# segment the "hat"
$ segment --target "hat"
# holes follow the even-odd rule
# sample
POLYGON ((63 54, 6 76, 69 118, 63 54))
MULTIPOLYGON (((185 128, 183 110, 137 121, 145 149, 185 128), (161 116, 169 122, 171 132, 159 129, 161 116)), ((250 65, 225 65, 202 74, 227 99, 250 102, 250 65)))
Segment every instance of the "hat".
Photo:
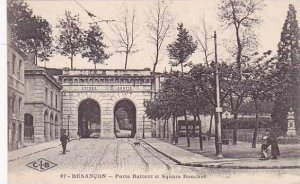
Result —
POLYGON ((263 136, 263 138, 261 139, 265 140, 269 137, 267 136, 263 136))

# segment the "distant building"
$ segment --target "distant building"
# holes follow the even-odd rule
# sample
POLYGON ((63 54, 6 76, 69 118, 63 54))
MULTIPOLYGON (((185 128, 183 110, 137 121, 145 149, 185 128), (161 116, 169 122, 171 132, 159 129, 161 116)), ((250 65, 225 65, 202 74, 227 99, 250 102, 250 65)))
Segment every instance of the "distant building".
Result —
POLYGON ((7 61, 7 70, 8 104, 8 150, 12 150, 17 149, 23 147, 24 139, 23 135, 24 125, 24 58, 27 56, 22 52, 11 42, 10 35, 10 29, 8 29, 8 34, 7 61))
POLYGON ((25 108, 25 121, 24 134, 25 142, 44 142, 59 138, 60 137, 61 121, 61 114, 62 110, 61 105, 61 86, 47 69, 38 66, 34 64, 34 56, 30 54, 25 63, 25 102, 24 100, 25 108))

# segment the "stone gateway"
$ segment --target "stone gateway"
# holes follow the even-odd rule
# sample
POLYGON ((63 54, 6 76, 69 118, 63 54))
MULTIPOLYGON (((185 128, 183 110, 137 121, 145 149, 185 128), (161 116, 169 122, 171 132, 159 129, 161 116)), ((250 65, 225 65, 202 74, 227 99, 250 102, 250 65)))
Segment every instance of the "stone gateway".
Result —
POLYGON ((151 121, 145 116, 145 103, 151 100, 152 96, 158 89, 155 85, 156 78, 151 73, 150 69, 138 70, 106 70, 76 69, 72 70, 64 68, 62 74, 59 79, 62 85, 62 89, 63 129, 69 133, 71 137, 84 137, 119 138, 141 138, 144 126, 145 137, 151 137, 151 121))

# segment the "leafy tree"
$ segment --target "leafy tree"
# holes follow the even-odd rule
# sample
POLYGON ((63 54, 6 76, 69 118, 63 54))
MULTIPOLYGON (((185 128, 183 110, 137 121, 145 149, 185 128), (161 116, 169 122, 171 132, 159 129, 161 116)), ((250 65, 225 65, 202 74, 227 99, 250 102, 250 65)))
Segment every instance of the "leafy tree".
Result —
POLYGON ((81 24, 79 19, 79 15, 72 15, 70 11, 65 11, 65 18, 59 20, 59 25, 58 23, 57 28, 59 28, 60 34, 57 41, 57 50, 61 55, 69 57, 71 62, 71 69, 73 69, 73 60, 74 56, 75 56, 82 51, 84 44, 83 32, 81 28, 80 29, 81 24))
POLYGON ((273 109, 272 114, 272 119, 274 123, 279 125, 284 134, 287 129, 287 124, 286 119, 289 108, 293 108, 295 112, 296 122, 296 128, 298 135, 300 131, 300 96, 299 98, 300 90, 300 71, 299 67, 300 61, 300 47, 299 26, 296 17, 296 11, 294 6, 290 4, 286 19, 281 33, 281 37, 280 41, 278 45, 278 62, 276 68, 276 72, 274 78, 277 82, 278 86, 277 87, 276 98, 273 109))
POLYGON ((87 31, 85 31, 85 40, 84 49, 82 55, 83 58, 88 58, 88 61, 93 61, 96 70, 96 64, 100 63, 100 64, 104 63, 104 61, 110 57, 110 55, 105 53, 104 49, 108 47, 103 43, 103 33, 99 26, 97 24, 95 25, 91 25, 87 31))
POLYGON ((234 27, 235 43, 233 47, 233 52, 232 54, 235 58, 236 70, 234 76, 236 76, 235 82, 232 88, 234 88, 230 96, 231 110, 234 115, 234 123, 235 127, 233 133, 233 144, 236 145, 237 143, 237 132, 238 128, 237 119, 238 111, 240 107, 243 102, 243 96, 245 91, 243 91, 243 86, 240 85, 240 81, 242 80, 242 71, 243 57, 247 55, 246 51, 250 51, 256 48, 256 37, 253 29, 254 25, 260 23, 260 19, 257 15, 257 12, 261 10, 264 5, 262 0, 223 0, 219 5, 220 14, 219 12, 219 18, 222 23, 226 28, 230 27, 234 27))
POLYGON ((149 36, 149 41, 154 45, 155 49, 155 58, 152 72, 155 73, 157 64, 159 63, 160 58, 160 54, 161 48, 164 42, 166 37, 170 32, 171 28, 171 24, 173 23, 173 19, 169 11, 169 9, 165 2, 160 2, 160 0, 157 0, 157 1, 153 7, 149 8, 149 11, 147 15, 147 27, 149 31, 148 38, 149 36))
POLYGON ((178 130, 179 132, 178 125, 176 119, 180 116, 185 115, 187 100, 186 95, 185 97, 183 91, 182 93, 183 87, 183 82, 179 77, 179 73, 177 72, 172 72, 166 76, 166 78, 162 84, 162 87, 160 92, 159 93, 158 98, 163 102, 167 112, 172 116, 173 122, 173 134, 172 140, 176 143, 178 143, 178 130), (176 131, 175 129, 176 126, 176 131))
POLYGON ((247 59, 248 66, 245 70, 246 79, 241 81, 243 83, 248 96, 253 100, 255 108, 256 121, 254 129, 252 145, 252 149, 256 147, 257 132, 259 119, 259 109, 258 104, 259 102, 270 101, 272 100, 274 91, 273 84, 272 73, 274 69, 274 65, 272 62, 274 59, 274 57, 270 57, 271 53, 270 49, 269 51, 266 52, 265 51, 261 57, 257 52, 248 58, 247 59))
POLYGON ((8 22, 11 28, 12 34, 12 41, 24 52, 31 53, 35 53, 35 62, 37 65, 37 58, 41 58, 41 61, 46 61, 52 55, 53 51, 53 47, 52 30, 51 26, 47 20, 42 18, 43 17, 33 15, 31 10, 26 3, 22 0, 18 0, 14 1, 10 1, 8 4, 8 22))
POLYGON ((176 41, 175 41, 167 46, 167 51, 168 49, 170 59, 175 60, 175 63, 173 63, 174 66, 178 66, 180 63, 182 74, 183 72, 183 65, 195 51, 197 48, 197 46, 195 42, 194 44, 193 38, 186 29, 186 28, 183 27, 183 23, 179 23, 177 28, 178 32, 176 41))
MULTIPOLYGON (((199 123, 199 136, 200 150, 203 150, 202 129, 202 124, 200 118, 200 113, 202 114, 206 114, 211 110, 210 107, 210 103, 208 98, 206 98, 205 94, 201 87, 198 80, 194 78, 190 74, 186 76, 185 75, 184 81, 186 82, 185 91, 184 91, 188 102, 187 105, 187 109, 194 117, 194 121, 199 123)), ((194 129, 193 131, 195 131, 195 126, 194 129)))

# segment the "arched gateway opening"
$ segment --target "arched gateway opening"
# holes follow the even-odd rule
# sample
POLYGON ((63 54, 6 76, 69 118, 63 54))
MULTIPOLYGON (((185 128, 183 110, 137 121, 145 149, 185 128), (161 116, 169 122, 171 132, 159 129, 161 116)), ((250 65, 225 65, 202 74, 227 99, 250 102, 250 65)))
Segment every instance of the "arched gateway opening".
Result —
POLYGON ((100 119, 101 113, 99 104, 94 100, 92 99, 86 99, 80 103, 78 110, 78 135, 83 138, 94 137, 99 137, 100 133, 100 126, 101 124, 100 119))
POLYGON ((135 136, 136 132, 136 109, 134 105, 130 100, 126 99, 120 101, 115 105, 114 112, 114 132, 117 138, 132 138, 135 136))

